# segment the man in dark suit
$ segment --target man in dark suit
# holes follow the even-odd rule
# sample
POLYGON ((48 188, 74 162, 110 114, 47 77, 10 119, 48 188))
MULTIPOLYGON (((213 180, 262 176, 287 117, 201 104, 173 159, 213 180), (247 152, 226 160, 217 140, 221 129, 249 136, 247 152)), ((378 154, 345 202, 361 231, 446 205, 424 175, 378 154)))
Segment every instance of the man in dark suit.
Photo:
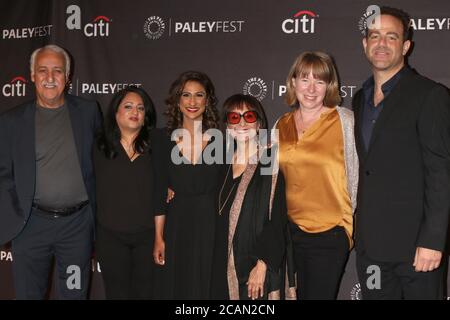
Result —
POLYGON ((61 299, 85 299, 87 295, 90 270, 90 261, 93 236, 95 200, 95 185, 91 155, 94 133, 100 122, 100 114, 96 103, 64 93, 70 71, 70 58, 65 50, 55 45, 48 45, 34 51, 30 60, 31 78, 35 85, 36 99, 14 108, 0 116, 0 244, 12 241, 13 268, 14 282, 17 299, 42 299, 46 296, 53 256, 55 258, 58 283, 56 288, 61 299))
POLYGON ((450 101, 448 89, 416 73, 405 65, 405 56, 411 47, 408 15, 399 9, 382 7, 377 26, 367 30, 363 46, 373 74, 354 97, 353 104, 355 115, 355 132, 357 149, 360 161, 360 174, 355 233, 357 256, 357 270, 361 285, 363 299, 443 299, 443 267, 442 260, 445 247, 450 205, 450 101))

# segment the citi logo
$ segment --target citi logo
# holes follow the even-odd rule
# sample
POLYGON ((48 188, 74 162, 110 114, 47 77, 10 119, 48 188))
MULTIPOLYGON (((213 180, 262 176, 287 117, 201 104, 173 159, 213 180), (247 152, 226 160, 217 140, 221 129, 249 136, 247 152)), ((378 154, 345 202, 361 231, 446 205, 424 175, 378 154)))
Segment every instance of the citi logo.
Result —
MULTIPOLYGON (((98 15, 100 16, 95 17, 91 23, 84 24, 83 31, 86 37, 109 37, 111 19, 103 15, 98 15)), ((69 30, 81 30, 81 10, 79 6, 75 5, 71 5, 67 7, 66 13, 69 15, 66 20, 66 25, 69 30)))
POLYGON ((3 96, 8 97, 21 97, 25 96, 26 92, 26 84, 27 82, 25 78, 21 76, 14 77, 9 83, 5 84, 2 88, 2 92, 3 96))
POLYGON ((93 23, 89 23, 85 25, 84 30, 85 35, 89 37, 104 37, 109 36, 109 25, 111 20, 108 17, 104 16, 97 16, 93 21, 93 23))
POLYGON ((448 18, 424 18, 410 19, 410 25, 413 29, 417 31, 436 30, 450 30, 450 18, 446 17, 448 18))
POLYGON ((306 10, 301 10, 296 13, 293 18, 288 18, 282 22, 282 29, 284 33, 290 34, 294 33, 295 34, 302 33, 306 34, 315 32, 315 19, 319 16, 312 11, 306 10))

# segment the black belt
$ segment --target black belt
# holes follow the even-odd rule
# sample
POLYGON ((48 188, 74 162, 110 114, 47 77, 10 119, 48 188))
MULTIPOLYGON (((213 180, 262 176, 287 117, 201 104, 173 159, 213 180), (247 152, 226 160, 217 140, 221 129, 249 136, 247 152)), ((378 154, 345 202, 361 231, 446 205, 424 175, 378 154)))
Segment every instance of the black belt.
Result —
POLYGON ((32 203, 32 207, 47 215, 50 215, 56 218, 58 217, 62 217, 71 215, 77 212, 86 206, 89 202, 88 200, 85 201, 80 203, 76 205, 71 207, 61 208, 58 209, 46 207, 35 203, 32 203))

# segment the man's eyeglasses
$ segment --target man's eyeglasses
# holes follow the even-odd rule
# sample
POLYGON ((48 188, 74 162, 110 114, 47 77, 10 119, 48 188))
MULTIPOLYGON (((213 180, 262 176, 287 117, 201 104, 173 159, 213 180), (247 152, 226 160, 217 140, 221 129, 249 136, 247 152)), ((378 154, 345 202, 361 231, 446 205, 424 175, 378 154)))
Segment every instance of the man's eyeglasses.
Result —
POLYGON ((258 114, 254 111, 250 110, 241 114, 237 112, 227 112, 226 116, 227 122, 228 124, 232 124, 234 125, 240 123, 240 122, 243 117, 246 123, 255 123, 258 119, 258 114))

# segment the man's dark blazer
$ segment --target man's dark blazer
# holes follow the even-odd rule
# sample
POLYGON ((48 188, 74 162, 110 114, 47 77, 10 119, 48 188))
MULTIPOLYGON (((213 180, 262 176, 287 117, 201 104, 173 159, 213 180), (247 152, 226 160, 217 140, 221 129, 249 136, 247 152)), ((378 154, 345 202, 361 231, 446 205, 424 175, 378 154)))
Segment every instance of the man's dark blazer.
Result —
MULTIPOLYGON (((8 111, 0 116, 0 244, 4 244, 17 236, 24 227, 30 215, 32 203, 35 192, 36 162, 35 158, 35 120, 36 100, 32 100, 8 111)), ((93 213, 95 212, 95 180, 92 161, 92 153, 95 131, 100 124, 101 117, 98 106, 95 102, 70 95, 65 95, 65 103, 69 110, 74 139, 83 178, 93 213)))
POLYGON ((423 247, 443 251, 445 246, 450 208, 450 101, 448 89, 408 69, 390 93, 383 101, 383 108, 373 129, 371 140, 367 152, 364 144, 361 129, 364 98, 363 89, 359 90, 353 100, 353 109, 355 113, 355 131, 356 145, 360 163, 360 174, 358 192, 358 202, 355 221, 355 230, 356 250, 364 251, 368 257, 380 261, 392 262, 413 261, 416 247, 423 247))

